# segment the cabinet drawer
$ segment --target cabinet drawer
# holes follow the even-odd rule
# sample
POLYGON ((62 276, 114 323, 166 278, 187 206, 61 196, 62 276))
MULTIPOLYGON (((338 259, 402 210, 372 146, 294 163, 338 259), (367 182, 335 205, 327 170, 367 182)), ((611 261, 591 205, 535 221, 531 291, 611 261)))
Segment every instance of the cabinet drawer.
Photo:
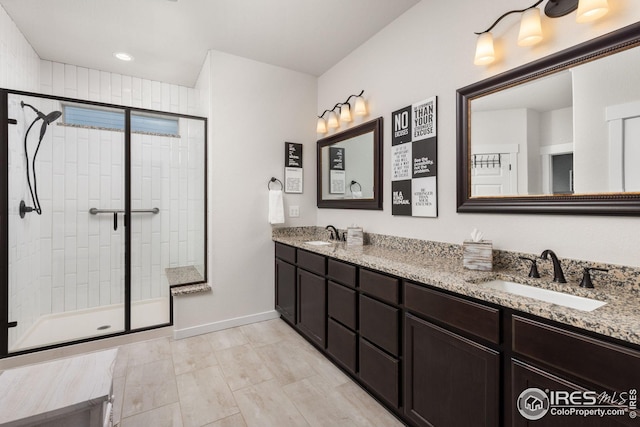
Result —
POLYGON ((321 255, 316 254, 302 250, 298 250, 297 255, 297 264, 298 266, 307 270, 323 276, 326 274, 326 264, 325 257, 321 255))
POLYGON ((296 248, 281 243, 275 242, 275 256, 292 264, 295 264, 296 260, 296 248))
POLYGON ((379 395, 396 408, 399 406, 399 364, 398 360, 386 354, 363 339, 359 340, 359 375, 361 380, 371 388, 379 395))
POLYGON ((328 273, 328 277, 348 286, 355 287, 356 285, 356 267, 333 259, 328 259, 328 267, 327 265, 328 273))
POLYGON ((390 353, 397 356, 399 348, 399 310, 393 307, 375 300, 364 295, 360 295, 359 324, 359 330, 361 335, 390 353))
POLYGON ((333 320, 329 318, 328 323, 328 329, 327 348, 328 352, 341 362, 347 369, 354 373, 356 370, 356 343, 357 341, 356 334, 333 320))
POLYGON ((399 304, 399 280, 395 278, 382 274, 364 269, 360 269, 359 274, 359 286, 362 291, 393 304, 399 304))
POLYGON ((548 366, 586 380, 592 383, 614 391, 620 391, 637 388, 640 383, 640 352, 555 327, 515 315, 512 317, 513 351, 548 366))
POLYGON ((329 316, 337 320, 354 331, 356 328, 356 292, 348 288, 333 282, 329 280, 328 285, 328 312, 329 316))
POLYGON ((499 310, 442 293, 413 283, 405 282, 404 295, 404 304, 407 309, 422 315, 442 322, 486 340, 498 344, 500 340, 500 315, 499 310))

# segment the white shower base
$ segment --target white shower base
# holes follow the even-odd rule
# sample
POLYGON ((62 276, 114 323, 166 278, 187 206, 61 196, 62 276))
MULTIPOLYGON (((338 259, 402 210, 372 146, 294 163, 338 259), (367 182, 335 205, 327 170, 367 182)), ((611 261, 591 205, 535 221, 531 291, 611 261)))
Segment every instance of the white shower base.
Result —
MULTIPOLYGON (((41 316, 14 345, 10 346, 9 352, 14 352, 34 348, 120 332, 124 332, 124 304, 116 304, 107 306, 41 316), (105 326, 110 326, 105 329, 97 329, 105 326)), ((170 319, 169 297, 132 302, 131 319, 131 328, 136 329, 169 323, 170 319)))

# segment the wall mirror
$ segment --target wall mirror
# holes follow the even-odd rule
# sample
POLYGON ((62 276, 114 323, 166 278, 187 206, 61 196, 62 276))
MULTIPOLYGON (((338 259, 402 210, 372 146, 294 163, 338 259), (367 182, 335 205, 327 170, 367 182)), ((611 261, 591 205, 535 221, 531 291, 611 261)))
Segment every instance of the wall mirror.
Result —
POLYGON ((640 22, 458 90, 457 95, 457 212, 547 213, 613 215, 640 215, 640 167, 635 162, 640 159, 640 22))
POLYGON ((382 139, 383 119, 382 117, 322 139, 317 142, 317 207, 322 208, 337 208, 381 210, 382 206, 382 139))

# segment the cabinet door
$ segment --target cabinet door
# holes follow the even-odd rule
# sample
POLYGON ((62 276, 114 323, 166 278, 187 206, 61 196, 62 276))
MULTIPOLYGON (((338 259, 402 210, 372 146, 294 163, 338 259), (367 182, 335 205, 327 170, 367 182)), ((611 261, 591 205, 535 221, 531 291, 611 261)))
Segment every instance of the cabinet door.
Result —
POLYGON ((326 337, 326 282, 325 278, 298 268, 298 326, 301 332, 325 349, 326 337))
POLYGON ((411 315, 405 314, 404 345, 405 366, 404 370, 405 398, 405 415, 420 426, 481 426, 494 427, 499 425, 499 383, 500 379, 499 370, 500 357, 499 353, 411 315))
POLYGON ((276 302, 276 309, 285 319, 291 323, 295 323, 296 318, 295 314, 296 290, 296 267, 279 259, 276 259, 275 264, 276 302))
MULTIPOLYGON (((554 415, 549 411, 539 419, 531 421, 523 417, 517 408, 517 404, 521 393, 530 388, 536 388, 541 390, 564 391, 570 393, 576 391, 585 391, 586 389, 566 380, 549 373, 513 359, 511 365, 512 374, 511 407, 511 426, 516 427, 534 426, 539 427, 571 427, 575 426, 586 427, 616 427, 638 425, 638 421, 626 415, 600 418, 599 416, 562 415, 554 415)), ((510 417, 507 412, 506 418, 510 417)))

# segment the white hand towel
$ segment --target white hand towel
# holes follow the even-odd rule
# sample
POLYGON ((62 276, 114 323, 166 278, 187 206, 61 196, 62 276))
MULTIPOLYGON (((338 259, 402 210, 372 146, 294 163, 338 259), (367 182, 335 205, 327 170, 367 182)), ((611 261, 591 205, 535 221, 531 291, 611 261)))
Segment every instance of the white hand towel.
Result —
POLYGON ((269 224, 280 224, 284 223, 284 214, 283 199, 283 195, 281 190, 269 190, 269 224))
POLYGON ((363 197, 362 192, 363 191, 352 191, 352 195, 353 199, 361 199, 363 197))

